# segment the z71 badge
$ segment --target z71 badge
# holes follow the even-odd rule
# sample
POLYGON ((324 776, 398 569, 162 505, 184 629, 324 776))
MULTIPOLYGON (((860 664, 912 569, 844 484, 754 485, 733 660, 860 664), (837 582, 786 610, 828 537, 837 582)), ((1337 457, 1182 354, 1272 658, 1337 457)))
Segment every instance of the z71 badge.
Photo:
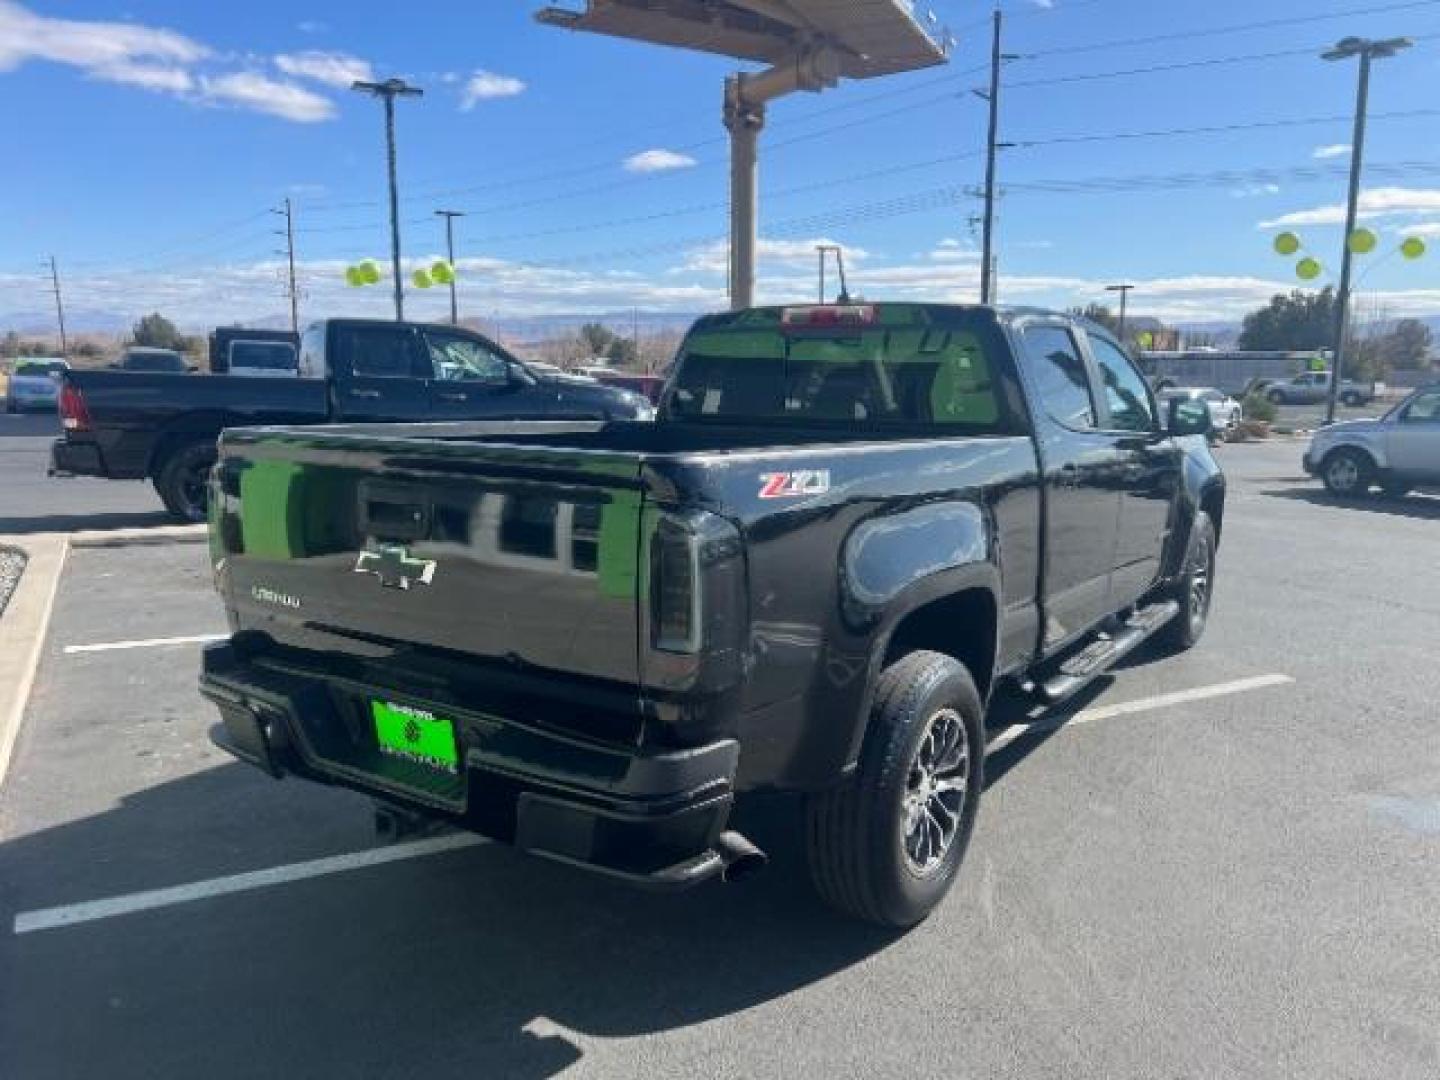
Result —
POLYGON ((830 470, 800 470, 796 471, 760 474, 761 486, 758 496, 762 499, 792 498, 824 494, 830 490, 831 483, 830 470))

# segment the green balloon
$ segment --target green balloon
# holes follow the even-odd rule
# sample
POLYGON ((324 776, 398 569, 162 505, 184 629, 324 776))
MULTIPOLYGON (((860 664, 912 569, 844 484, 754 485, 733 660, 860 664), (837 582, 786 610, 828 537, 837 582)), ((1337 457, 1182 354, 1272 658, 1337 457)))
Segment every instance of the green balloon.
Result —
POLYGON ((449 263, 444 260, 438 260, 430 267, 430 277, 435 283, 448 285, 455 281, 454 271, 449 263))
POLYGON ((1313 280, 1321 275, 1323 267, 1316 259, 1307 257, 1303 259, 1297 264, 1296 271, 1298 277, 1305 281, 1313 280))
POLYGON ((358 269, 365 284, 377 284, 381 279, 381 273, 379 265, 374 259, 367 259, 358 264, 358 269))
POLYGON ((347 285, 351 287, 362 287, 365 283, 364 278, 358 266, 351 266, 346 268, 344 275, 347 285))
POLYGON ((416 288, 427 289, 431 287, 433 283, 429 274, 424 268, 415 270, 412 276, 412 281, 416 288))
POLYGON ((1275 251, 1282 256, 1288 256, 1297 252, 1301 246, 1300 238, 1294 232, 1283 232, 1275 237, 1273 244, 1275 251))
POLYGON ((1402 257, 1408 260, 1417 260, 1425 255, 1427 248, 1424 240, 1418 237, 1406 238, 1400 246, 1402 257))
POLYGON ((1355 254, 1367 254, 1373 251, 1377 245, 1378 239, 1374 232, 1366 228, 1358 228, 1350 234, 1348 245, 1351 252, 1355 254))

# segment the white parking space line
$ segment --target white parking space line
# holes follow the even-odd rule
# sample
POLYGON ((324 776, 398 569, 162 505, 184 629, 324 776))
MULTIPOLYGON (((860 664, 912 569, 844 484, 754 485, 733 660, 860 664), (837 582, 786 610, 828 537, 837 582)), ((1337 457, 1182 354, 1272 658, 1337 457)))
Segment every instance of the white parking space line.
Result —
MULTIPOLYGON (((14 918, 15 935, 55 929, 110 918, 390 863, 487 843, 482 837, 462 833, 237 874, 188 884, 19 913, 14 918)), ((1295 682, 1289 675, 1273 673, 1083 710, 1063 720, 1012 725, 990 742, 986 752, 993 752, 1033 729, 1050 729, 1151 711, 1295 682)), ((202 638, 161 639, 165 643, 210 639, 202 638)), ((97 649, 83 646, 71 649, 97 649)))
POLYGON ((223 634, 205 634, 199 635, 133 640, 79 645, 67 645, 62 649, 66 655, 146 648, 209 643, 225 639, 228 635, 223 634))
POLYGON ((15 935, 54 929, 216 897, 260 889, 332 874, 357 870, 479 845, 487 841, 468 832, 450 835, 232 875, 188 884, 19 913, 14 918, 15 935))
POLYGON ((987 753, 993 753, 1033 730, 1049 730, 1167 708, 1209 699, 1294 683, 1293 678, 1280 672, 1162 694, 1130 701, 1086 709, 1071 716, 1052 720, 1040 719, 1033 723, 1012 725, 1001 732, 987 744, 987 753))

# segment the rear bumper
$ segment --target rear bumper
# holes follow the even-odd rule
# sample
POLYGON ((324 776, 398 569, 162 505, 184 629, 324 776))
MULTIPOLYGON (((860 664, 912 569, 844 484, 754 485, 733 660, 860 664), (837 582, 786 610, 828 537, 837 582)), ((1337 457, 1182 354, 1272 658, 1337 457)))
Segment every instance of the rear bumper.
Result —
POLYGON ((739 748, 733 739, 665 753, 587 742, 452 704, 404 698, 405 703, 454 719, 460 760, 459 776, 416 777, 416 766, 397 765, 379 756, 367 713, 356 705, 372 698, 395 699, 396 692, 242 660, 228 642, 206 648, 199 690, 219 708, 222 722, 210 732, 216 746, 276 777, 288 774, 362 791, 404 809, 439 819, 536 854, 651 888, 680 889, 700 882, 726 869, 719 841, 731 809, 739 748))
POLYGON ((62 438, 52 442, 48 474, 52 476, 82 475, 93 476, 105 476, 104 465, 97 445, 89 443, 75 443, 62 438))

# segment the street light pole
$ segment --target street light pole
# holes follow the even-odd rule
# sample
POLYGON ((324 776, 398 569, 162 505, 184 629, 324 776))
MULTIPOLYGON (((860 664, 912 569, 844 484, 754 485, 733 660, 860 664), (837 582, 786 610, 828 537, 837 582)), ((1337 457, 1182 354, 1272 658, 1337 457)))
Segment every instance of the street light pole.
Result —
POLYGON ((1106 286, 1106 291, 1120 293, 1119 330, 1118 334, 1122 346, 1126 345, 1127 315, 1127 307, 1128 293, 1136 287, 1132 284, 1117 284, 1106 286))
POLYGON ((457 289, 456 276, 454 272, 455 264, 455 259, 453 233, 453 218, 465 216, 464 212, 449 210, 436 210, 435 215, 445 218, 445 224, 447 251, 447 258, 451 271, 449 284, 450 300, 450 320, 453 326, 458 324, 457 289))
POLYGON ((409 85, 403 79, 391 78, 382 83, 357 81, 352 84, 352 89, 383 99, 386 132, 393 278, 396 320, 403 321, 403 281, 401 272, 395 132, 394 123, 394 101, 397 96, 421 96, 424 90, 409 85))
POLYGON ((1321 56, 1328 62, 1360 57, 1345 229, 1342 240, 1342 259, 1340 280, 1336 300, 1335 335, 1326 409, 1326 424, 1335 422, 1348 335, 1352 266, 1351 237, 1355 231, 1362 174, 1371 66, 1373 60, 1392 57, 1413 43, 1407 37, 1376 41, 1349 36, 1321 56))

